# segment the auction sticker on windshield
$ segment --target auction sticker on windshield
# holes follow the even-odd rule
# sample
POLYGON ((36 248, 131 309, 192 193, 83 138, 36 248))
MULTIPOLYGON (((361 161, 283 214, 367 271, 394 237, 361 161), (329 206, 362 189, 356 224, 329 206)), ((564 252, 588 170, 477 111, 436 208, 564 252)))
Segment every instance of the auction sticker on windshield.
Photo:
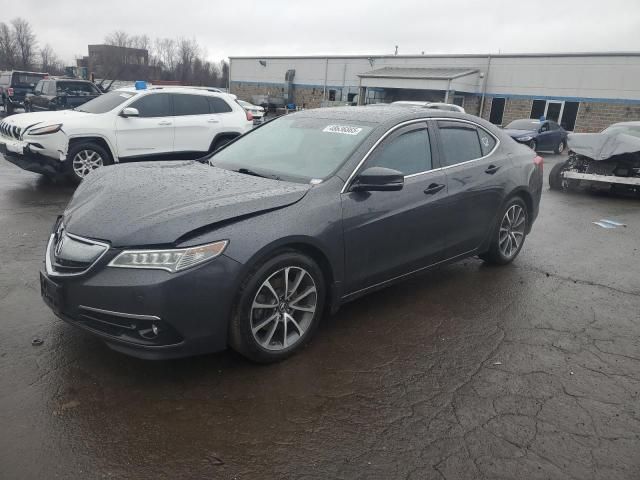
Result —
POLYGON ((362 130, 362 128, 350 126, 336 125, 329 125, 323 129, 323 132, 334 133, 344 134, 349 135, 358 135, 362 130))

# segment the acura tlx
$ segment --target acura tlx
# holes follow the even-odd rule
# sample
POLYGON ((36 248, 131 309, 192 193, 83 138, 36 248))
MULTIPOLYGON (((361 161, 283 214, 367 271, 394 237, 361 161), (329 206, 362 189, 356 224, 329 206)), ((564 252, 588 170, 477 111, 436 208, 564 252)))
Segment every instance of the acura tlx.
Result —
POLYGON ((169 358, 218 351, 229 346, 256 362, 278 361, 297 351, 311 339, 324 312, 334 312, 343 303, 427 269, 475 255, 492 264, 508 264, 519 254, 537 216, 542 186, 542 158, 489 123, 463 113, 389 106, 328 108, 304 111, 269 121, 200 161, 140 163, 101 168, 85 177, 51 232, 41 273, 41 295, 58 317, 105 340, 112 349, 143 358, 169 358))

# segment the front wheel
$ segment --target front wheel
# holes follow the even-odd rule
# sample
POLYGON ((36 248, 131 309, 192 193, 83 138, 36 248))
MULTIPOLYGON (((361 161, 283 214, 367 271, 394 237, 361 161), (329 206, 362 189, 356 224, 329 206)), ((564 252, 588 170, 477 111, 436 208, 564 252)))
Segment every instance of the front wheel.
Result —
POLYGON ((493 232, 489 250, 480 256, 485 262, 498 265, 504 265, 509 263, 515 259, 521 250, 525 240, 528 221, 528 214, 526 205, 518 196, 510 200, 503 209, 495 231, 493 232))
POLYGON ((325 294, 324 277, 320 268, 312 258, 295 251, 284 251, 265 262, 248 275, 241 288, 230 324, 229 337, 230 347, 252 360, 261 363, 269 363, 282 360, 298 351, 310 340, 318 325, 324 308, 325 294))
POLYGON ((93 171, 104 166, 112 164, 111 156, 101 145, 91 142, 81 143, 72 146, 69 150, 65 164, 66 175, 75 183, 79 183, 88 175, 93 171))
POLYGON ((531 142, 529 144, 530 147, 534 152, 537 151, 537 144, 536 140, 531 140, 531 142))
POLYGON ((556 154, 560 154, 563 153, 566 147, 566 140, 562 139, 559 143, 554 149, 554 153, 556 154))

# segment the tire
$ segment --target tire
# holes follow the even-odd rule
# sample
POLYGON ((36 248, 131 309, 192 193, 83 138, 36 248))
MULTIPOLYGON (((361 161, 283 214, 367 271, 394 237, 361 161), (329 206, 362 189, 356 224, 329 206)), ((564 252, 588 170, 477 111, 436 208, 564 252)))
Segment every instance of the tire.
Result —
POLYGON ((67 177, 74 183, 79 184, 83 179, 87 175, 92 171, 103 166, 111 165, 113 161, 109 152, 102 146, 94 142, 87 142, 85 143, 77 143, 70 148, 64 163, 64 171, 67 177), (74 167, 74 160, 76 164, 74 167))
POLYGON ((562 139, 559 144, 554 148, 554 152, 555 154, 559 154, 563 153, 566 148, 567 144, 566 145, 566 140, 562 139))
POLYGON ((561 174, 565 167, 567 162, 561 162, 553 166, 549 174, 549 185, 551 190, 563 190, 563 183, 561 174))
POLYGON ((240 288, 229 327, 229 344, 235 351, 257 363, 270 363, 280 361, 294 354, 310 341, 318 326, 324 309, 326 288, 322 271, 313 259, 296 251, 288 250, 276 254, 256 267, 247 276, 240 288), (285 271, 288 275, 289 291, 285 294, 284 281, 285 271))
POLYGON ((531 140, 529 144, 530 147, 534 152, 537 151, 537 144, 536 140, 531 140))
POLYGON ((479 257, 487 263, 497 265, 505 265, 513 261, 519 254, 524 244, 526 237, 526 233, 529 220, 529 213, 526 205, 520 197, 512 197, 505 205, 501 211, 495 228, 492 234, 489 250, 479 257), (509 228, 508 229, 505 237, 505 228, 509 228), (512 245, 510 250, 507 245, 512 245))
POLYGON ((228 137, 224 137, 219 139, 214 142, 212 147, 211 148, 211 152, 214 152, 219 149, 233 140, 233 138, 228 137))

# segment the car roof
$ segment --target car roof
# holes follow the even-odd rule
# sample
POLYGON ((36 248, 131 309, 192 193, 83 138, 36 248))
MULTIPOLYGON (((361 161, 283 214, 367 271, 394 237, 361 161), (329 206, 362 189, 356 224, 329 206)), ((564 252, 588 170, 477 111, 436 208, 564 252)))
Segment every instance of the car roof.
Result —
POLYGON ((610 125, 608 126, 640 126, 640 121, 630 121, 626 122, 617 122, 610 125))
POLYGON ((459 112, 420 108, 412 109, 400 108, 387 104, 380 104, 372 108, 369 106, 347 106, 311 109, 298 112, 292 115, 301 117, 340 121, 364 122, 370 124, 381 124, 393 121, 398 123, 403 121, 418 118, 436 117, 437 118, 454 118, 467 120, 471 120, 477 123, 485 123, 480 118, 459 112))
POLYGON ((231 94, 209 90, 203 88, 199 88, 179 86, 151 86, 147 88, 139 90, 134 87, 126 87, 118 88, 117 91, 121 91, 133 93, 149 93, 153 92, 176 93, 189 93, 199 95, 203 95, 234 98, 231 94))

